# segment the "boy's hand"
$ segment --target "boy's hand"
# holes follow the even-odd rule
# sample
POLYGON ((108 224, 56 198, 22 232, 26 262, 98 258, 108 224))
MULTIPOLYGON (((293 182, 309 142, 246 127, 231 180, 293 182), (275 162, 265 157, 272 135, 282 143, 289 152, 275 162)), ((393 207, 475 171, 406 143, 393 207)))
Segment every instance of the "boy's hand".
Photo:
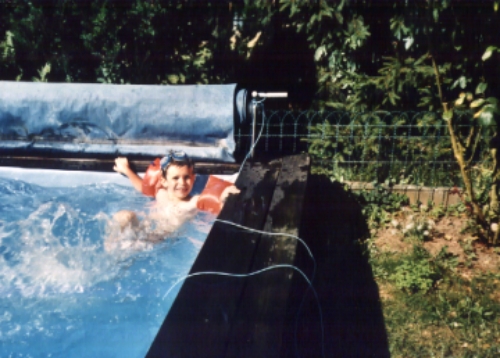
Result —
POLYGON ((229 196, 229 195, 236 194, 240 193, 240 190, 234 185, 230 185, 224 189, 220 197, 221 202, 224 203, 226 203, 225 202, 229 196))
POLYGON ((127 158, 123 157, 119 157, 115 159, 115 164, 113 168, 115 171, 126 176, 129 179, 136 190, 142 193, 142 178, 135 173, 130 167, 127 158))
POLYGON ((115 164, 113 168, 116 172, 126 175, 130 170, 128 159, 124 157, 119 157, 115 159, 115 164))

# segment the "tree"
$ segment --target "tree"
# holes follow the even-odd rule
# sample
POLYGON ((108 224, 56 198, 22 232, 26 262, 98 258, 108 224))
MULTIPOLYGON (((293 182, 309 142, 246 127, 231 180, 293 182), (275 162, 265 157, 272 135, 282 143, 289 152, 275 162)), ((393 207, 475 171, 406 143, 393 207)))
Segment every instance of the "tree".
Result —
MULTIPOLYGON (((397 109, 420 109, 441 112, 451 137, 453 152, 460 169, 465 189, 466 199, 485 236, 489 235, 489 222, 499 221, 498 184, 500 174, 497 155, 498 141, 496 131, 497 98, 500 94, 499 79, 500 72, 499 61, 483 62, 490 57, 497 56, 497 35, 500 29, 499 1, 418 0, 385 2, 361 0, 347 0, 310 2, 302 1, 282 0, 280 11, 288 13, 289 25, 307 34, 311 45, 315 50, 319 89, 317 105, 321 107, 331 107, 356 112, 397 109), (493 132, 492 166, 483 168, 488 174, 491 189, 488 203, 482 202, 473 185, 472 164, 477 157, 478 144, 488 131, 493 132), (465 131, 453 115, 455 110, 472 110, 465 131)), ((427 122, 434 122, 440 119, 433 115, 425 117, 427 122)), ((498 230, 490 240, 496 245, 498 238, 498 230)))
POLYGON ((31 1, 14 0, 1 3, 2 23, 0 30, 4 33, 9 32, 13 46, 16 71, 6 71, 1 74, 3 79, 14 79, 17 75, 23 80, 30 80, 37 76, 39 69, 50 63, 49 81, 132 83, 221 83, 232 77, 234 72, 231 67, 234 55, 229 40, 234 31, 232 22, 234 9, 229 1, 209 1, 201 2, 193 0, 150 1, 78 0, 35 0, 31 1))

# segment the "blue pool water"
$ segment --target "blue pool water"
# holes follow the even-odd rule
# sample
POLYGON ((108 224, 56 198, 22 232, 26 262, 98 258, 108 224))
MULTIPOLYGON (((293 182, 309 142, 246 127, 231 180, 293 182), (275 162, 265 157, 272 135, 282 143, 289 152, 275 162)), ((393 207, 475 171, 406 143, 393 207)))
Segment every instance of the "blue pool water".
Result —
POLYGON ((161 243, 146 245, 141 249, 108 253, 102 248, 109 218, 116 212, 123 209, 143 211, 151 200, 135 192, 130 185, 122 185, 111 182, 93 183, 79 182, 81 178, 67 178, 63 186, 43 185, 0 176, 0 357, 144 357, 179 289, 180 284, 164 299, 165 293, 177 279, 187 274, 215 219, 212 215, 200 213, 161 243))

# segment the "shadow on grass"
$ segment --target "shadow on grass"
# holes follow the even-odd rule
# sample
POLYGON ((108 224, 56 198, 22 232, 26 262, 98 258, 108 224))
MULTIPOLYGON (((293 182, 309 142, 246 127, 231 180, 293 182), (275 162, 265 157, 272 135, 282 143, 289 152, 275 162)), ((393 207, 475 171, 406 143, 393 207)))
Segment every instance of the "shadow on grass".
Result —
MULTIPOLYGON (((311 176, 308 183, 308 189, 302 217, 301 236, 308 243, 317 262, 317 272, 313 283, 321 302, 324 330, 324 357, 389 357, 387 337, 378 290, 367 257, 363 255, 361 246, 357 240, 367 236, 368 228, 362 216, 360 207, 351 193, 346 192, 339 183, 332 183, 328 178, 321 176, 311 176)), ((302 278, 295 275, 295 289, 289 306, 287 327, 284 337, 282 357, 322 357, 321 331, 318 308, 313 293, 309 291, 298 315, 297 313, 307 286, 302 278)), ((310 259, 305 251, 299 250, 297 266, 311 271, 310 259)))

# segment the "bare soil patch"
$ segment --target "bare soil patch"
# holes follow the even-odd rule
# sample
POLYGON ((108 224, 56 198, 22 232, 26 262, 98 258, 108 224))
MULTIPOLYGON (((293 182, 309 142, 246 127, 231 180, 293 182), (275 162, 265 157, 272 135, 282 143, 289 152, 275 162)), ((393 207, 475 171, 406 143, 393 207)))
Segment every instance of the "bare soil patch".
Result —
POLYGON ((382 252, 405 253, 411 251, 415 241, 415 232, 417 228, 421 228, 421 236, 424 240, 423 245, 425 249, 429 251, 431 255, 435 256, 446 246, 448 252, 457 257, 460 272, 465 278, 474 276, 481 273, 500 273, 500 253, 495 252, 495 248, 489 246, 479 240, 466 230, 467 220, 466 215, 454 216, 445 216, 439 219, 432 218, 426 213, 416 213, 405 207, 401 213, 397 214, 392 221, 376 232, 374 242, 377 248, 382 252))

